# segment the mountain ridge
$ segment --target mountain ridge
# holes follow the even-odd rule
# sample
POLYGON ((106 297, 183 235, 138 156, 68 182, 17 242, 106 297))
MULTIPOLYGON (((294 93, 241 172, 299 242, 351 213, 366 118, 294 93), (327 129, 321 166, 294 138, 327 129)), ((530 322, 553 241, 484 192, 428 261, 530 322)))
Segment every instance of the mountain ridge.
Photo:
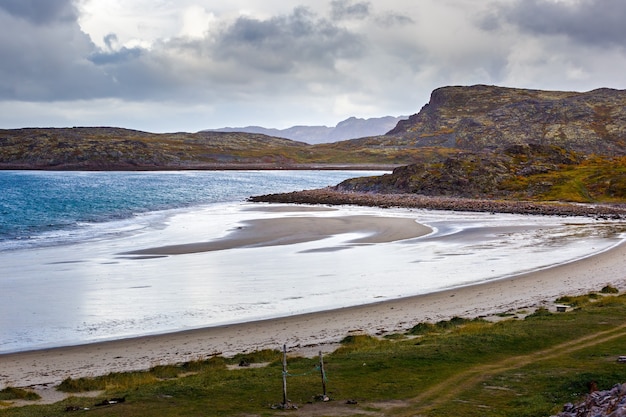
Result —
POLYGON ((207 129, 200 132, 214 131, 212 132, 237 132, 263 134, 275 137, 279 137, 312 144, 331 143, 339 141, 382 135, 387 133, 395 127, 399 121, 406 119, 409 116, 385 116, 374 118, 363 118, 351 117, 340 122, 335 127, 298 125, 283 129, 269 128, 258 126, 234 127, 227 127, 215 129, 207 129))

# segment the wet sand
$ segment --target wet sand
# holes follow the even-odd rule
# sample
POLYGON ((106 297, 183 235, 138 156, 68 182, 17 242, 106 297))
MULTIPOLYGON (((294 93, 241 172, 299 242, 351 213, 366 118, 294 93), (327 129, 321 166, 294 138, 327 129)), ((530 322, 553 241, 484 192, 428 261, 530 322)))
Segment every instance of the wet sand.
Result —
POLYGON ((246 221, 243 226, 222 239, 216 239, 211 241, 176 245, 171 245, 126 252, 125 255, 176 255, 248 247, 257 247, 286 245, 313 241, 323 239, 337 234, 352 233, 364 234, 364 236, 351 241, 351 243, 383 243, 413 238, 425 235, 431 232, 430 228, 419 224, 412 219, 361 215, 354 216, 324 217, 290 217, 267 219, 258 219, 246 221))
MULTIPOLYGON (((454 316, 475 317, 545 305, 554 309, 554 301, 559 295, 586 293, 610 284, 623 291, 626 287, 626 245, 622 244, 611 250, 567 264, 495 281, 419 296, 361 306, 274 319, 84 345, 0 355, 0 389, 9 386, 25 387, 40 384, 55 384, 68 377, 74 378, 100 375, 112 372, 147 369, 156 365, 183 362, 218 355, 228 356, 260 349, 280 349, 285 343, 290 351, 332 350, 341 339, 352 332, 364 332, 372 335, 406 331, 419 322, 443 320, 454 316)), ((139 250, 132 253, 137 255, 186 253, 193 251, 256 245, 286 244, 336 233, 336 227, 344 227, 343 232, 362 232, 369 243, 392 241, 428 233, 429 229, 410 220, 370 216, 346 216, 331 219, 307 217, 305 221, 290 218, 255 221, 219 241, 139 250)))

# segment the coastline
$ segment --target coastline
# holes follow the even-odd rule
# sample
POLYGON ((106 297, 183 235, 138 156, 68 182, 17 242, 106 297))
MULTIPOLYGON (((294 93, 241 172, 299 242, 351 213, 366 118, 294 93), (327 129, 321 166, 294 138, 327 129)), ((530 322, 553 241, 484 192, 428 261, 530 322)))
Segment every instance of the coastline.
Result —
POLYGON ((74 378, 95 376, 108 373, 147 369, 156 365, 185 362, 217 355, 229 356, 261 349, 278 349, 285 343, 291 352, 306 354, 307 348, 316 354, 319 350, 332 351, 341 339, 354 332, 376 335, 406 331, 419 322, 444 320, 456 316, 470 317, 487 316, 503 312, 512 312, 542 306, 554 309, 554 299, 562 295, 574 295, 598 290, 609 283, 622 291, 626 288, 626 244, 622 243, 606 251, 561 265, 488 282, 464 286, 428 294, 333 310, 251 322, 89 344, 0 355, 0 389, 9 386, 23 387, 38 385, 54 385, 68 377, 74 378))
POLYGON ((626 219, 626 204, 583 204, 560 202, 544 202, 501 200, 473 199, 439 196, 429 196, 414 194, 383 194, 342 191, 336 187, 271 194, 250 197, 248 201, 255 202, 301 204, 350 205, 387 208, 391 207, 406 208, 419 208, 431 210, 438 210, 540 215, 563 216, 579 216, 609 219, 626 219))
POLYGON ((0 171, 65 171, 69 172, 84 171, 125 171, 129 172, 170 171, 248 171, 252 170, 269 171, 305 171, 309 170, 326 171, 340 171, 344 170, 355 171, 391 171, 401 165, 396 164, 374 163, 305 163, 301 164, 269 163, 202 163, 158 166, 152 165, 140 165, 125 163, 96 164, 70 163, 59 165, 41 165, 10 163, 0 163, 0 171))

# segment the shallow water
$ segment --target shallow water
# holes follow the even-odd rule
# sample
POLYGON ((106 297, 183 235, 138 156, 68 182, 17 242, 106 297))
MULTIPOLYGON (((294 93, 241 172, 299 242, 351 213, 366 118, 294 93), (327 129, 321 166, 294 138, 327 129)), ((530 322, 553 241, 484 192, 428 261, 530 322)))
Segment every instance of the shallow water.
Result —
POLYGON ((620 241, 621 235, 614 224, 578 218, 444 212, 419 210, 342 207, 332 211, 288 212, 255 210, 266 205, 240 202, 201 205, 148 216, 149 221, 139 216, 132 230, 69 244, 0 252, 2 291, 0 303, 0 352, 73 344, 269 318, 355 305, 420 294, 492 279, 561 263, 607 249, 620 241), (339 216, 353 214, 409 217, 434 229, 430 235, 391 243, 365 244, 350 243, 361 234, 348 233, 321 240, 282 246, 239 248, 211 252, 159 257, 131 257, 119 254, 132 250, 171 244, 193 243, 224 237, 246 220, 287 216, 339 216))

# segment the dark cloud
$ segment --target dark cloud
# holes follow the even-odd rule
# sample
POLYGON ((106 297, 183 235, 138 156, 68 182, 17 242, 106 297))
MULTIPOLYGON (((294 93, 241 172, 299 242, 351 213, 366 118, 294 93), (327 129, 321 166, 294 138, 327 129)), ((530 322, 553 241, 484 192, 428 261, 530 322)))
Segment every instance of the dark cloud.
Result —
POLYGON ((367 18, 370 14, 370 6, 369 2, 362 2, 354 3, 350 0, 333 0, 331 3, 331 18, 334 20, 340 20, 357 19, 359 20, 367 18))
POLYGON ((35 101, 81 99, 107 94, 107 79, 102 72, 86 59, 96 48, 87 35, 82 32, 75 21, 69 21, 64 24, 40 24, 33 20, 0 13, 0 26, 5 34, 10 32, 11 36, 0 36, 0 99, 35 101))
POLYGON ((0 0, 0 27, 8 36, 0 36, 0 99, 26 101, 40 101, 90 99, 96 97, 107 97, 115 93, 111 78, 86 58, 98 50, 89 37, 80 28, 77 21, 77 12, 71 0, 0 0))
POLYGON ((72 0, 0 0, 0 8, 11 15, 28 21, 35 24, 47 24, 59 22, 69 22, 75 20, 77 16, 77 12, 73 4, 72 0))
POLYGON ((398 26, 407 25, 415 23, 415 22, 411 17, 393 13, 389 12, 376 16, 375 21, 380 25, 386 27, 391 27, 398 26))
POLYGON ((332 68, 336 59, 359 57, 364 51, 364 41, 358 36, 324 18, 320 18, 305 8, 296 8, 291 15, 273 17, 266 20, 241 17, 221 33, 215 44, 215 55, 221 59, 233 60, 242 64, 272 72, 286 72, 299 64, 332 68))
MULTIPOLYGON (((564 35, 581 42, 591 44, 610 45, 624 45, 626 37, 626 3, 622 0, 582 0, 574 2, 556 2, 548 0, 518 0, 512 4, 496 8, 495 13, 527 32, 536 34, 555 35, 564 35)), ((482 28, 496 28, 493 15, 484 20, 482 28)))
POLYGON ((111 33, 104 36, 103 40, 105 44, 110 50, 114 48, 118 41, 118 36, 113 33, 111 33))
POLYGON ((138 48, 128 48, 124 47, 119 50, 111 52, 107 52, 99 50, 91 54, 89 60, 93 63, 97 65, 102 65, 119 64, 123 62, 127 62, 138 58, 146 52, 144 49, 138 48))
POLYGON ((0 37, 0 99, 8 100, 37 101, 115 98, 133 100, 203 99, 219 94, 242 94, 232 90, 232 84, 247 85, 251 91, 274 91, 282 89, 306 88, 305 83, 338 82, 337 61, 344 59, 357 59, 367 53, 364 38, 338 25, 331 19, 319 16, 305 8, 296 8, 289 14, 263 19, 241 17, 203 39, 173 38, 156 42, 148 49, 139 47, 119 47, 117 36, 112 33, 105 36, 103 48, 97 47, 81 29, 76 19, 71 19, 64 12, 72 3, 51 1, 56 7, 37 15, 25 4, 3 1, 3 9, 11 8, 11 13, 0 13, 0 27, 12 36, 0 37), (68 19, 61 24, 40 24, 54 21, 61 22, 61 16, 68 19))

